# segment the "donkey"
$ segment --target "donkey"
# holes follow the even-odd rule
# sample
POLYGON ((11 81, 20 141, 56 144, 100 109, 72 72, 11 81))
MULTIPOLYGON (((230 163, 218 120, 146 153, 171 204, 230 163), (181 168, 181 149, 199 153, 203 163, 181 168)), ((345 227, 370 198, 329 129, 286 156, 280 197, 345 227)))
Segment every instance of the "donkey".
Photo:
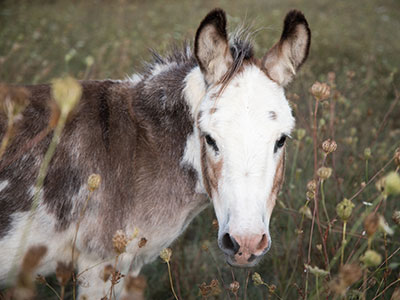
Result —
MULTIPOLYGON (((215 8, 204 18, 196 32, 193 50, 188 45, 182 50, 175 50, 166 57, 154 54, 154 62, 142 73, 121 81, 81 81, 83 93, 74 115, 67 123, 53 157, 40 194, 40 202, 32 220, 25 246, 44 244, 49 249, 37 271, 41 275, 54 271, 58 261, 71 262, 71 251, 76 225, 88 194, 87 179, 91 173, 100 174, 102 181, 87 205, 75 245, 77 258, 73 265, 79 272, 86 270, 83 276, 85 283, 79 287, 79 294, 90 299, 101 299, 110 287, 110 283, 104 283, 99 276, 105 265, 114 262, 115 254, 112 243, 114 232, 122 230, 130 237, 136 232, 148 241, 144 247, 133 241, 128 244, 118 263, 118 269, 137 277, 143 265, 152 261, 183 232, 193 218, 206 207, 211 198, 219 224, 218 243, 229 265, 243 267, 255 266, 271 246, 269 227, 271 214, 284 177, 285 153, 285 141, 295 124, 284 90, 308 56, 311 34, 307 21, 300 11, 292 10, 286 16, 280 40, 260 59, 254 57, 252 46, 248 39, 235 35, 228 41, 225 11, 215 8)), ((51 133, 18 157, 2 167, 0 173, 0 281, 7 278, 19 246, 32 203, 38 170, 52 137, 51 133)), ((38 135, 48 125, 51 109, 51 86, 47 85, 26 86, 29 93, 29 104, 18 121, 15 135, 2 159, 5 163, 29 140, 38 135)), ((1 137, 6 131, 6 119, 1 116, 1 137)))

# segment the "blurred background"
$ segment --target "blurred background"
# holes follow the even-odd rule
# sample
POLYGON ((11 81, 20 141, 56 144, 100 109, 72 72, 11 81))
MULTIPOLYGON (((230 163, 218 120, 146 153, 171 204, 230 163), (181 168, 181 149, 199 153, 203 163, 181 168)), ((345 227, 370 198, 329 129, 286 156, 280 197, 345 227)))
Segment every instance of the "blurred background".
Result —
MULTIPOLYGON (((226 9, 230 31, 244 24, 252 30, 256 55, 260 58, 280 37, 284 17, 288 10, 295 8, 304 11, 312 32, 311 52, 295 81, 286 90, 297 119, 297 129, 305 129, 305 137, 296 130, 289 144, 286 180, 271 221, 272 249, 260 265, 251 270, 229 268, 216 244, 217 231, 212 206, 205 210, 172 246, 172 276, 179 299, 303 299, 307 293, 310 300, 316 297, 315 275, 305 276, 311 222, 306 207, 313 208, 306 198, 307 182, 313 178, 312 112, 315 100, 309 91, 315 81, 326 82, 331 88, 331 97, 321 104, 318 119, 318 144, 330 137, 338 143, 338 150, 327 158, 326 166, 333 168, 333 176, 325 182, 325 197, 330 224, 320 211, 324 231, 328 236, 325 240, 328 258, 334 258, 341 246, 342 223, 335 212, 336 205, 345 197, 350 198, 378 171, 391 160, 400 140, 399 68, 400 64, 400 0, 311 1, 307 0, 257 0, 235 1, 231 0, 179 1, 165 0, 143 1, 37 1, 1 0, 0 5, 0 82, 22 84, 43 83, 68 74, 78 79, 123 79, 143 69, 143 63, 151 59, 150 48, 164 54, 172 44, 192 39, 202 18, 214 7, 226 9), (253 272, 258 272, 266 285, 254 283, 252 279, 253 272), (240 287, 236 291, 230 285, 237 281, 240 287), (372 155, 366 156, 365 149, 370 149, 372 155), (218 288, 211 282, 218 279, 218 288)), ((389 196, 385 202, 379 202, 379 211, 396 232, 392 236, 377 234, 372 247, 386 257, 400 247, 399 229, 391 218, 393 211, 400 208, 399 196, 389 196)), ((172 299, 166 265, 159 259, 143 269, 148 287, 145 292, 147 299, 172 299)), ((386 266, 368 274, 367 300, 377 296, 399 276, 400 258, 395 255, 386 266)), ((363 202, 372 203, 380 194, 372 181, 354 201, 355 207, 349 222, 349 228, 363 218, 367 206, 363 202)), ((345 255, 349 262, 358 262, 362 254, 351 250, 367 248, 362 226, 356 226, 349 236, 345 255)), ((319 232, 314 229, 311 253, 311 265, 326 269, 320 246, 322 241, 319 232)), ((322 298, 333 298, 334 294, 329 288, 331 282, 339 271, 339 264, 333 263, 329 276, 320 279, 318 289, 322 298)), ((358 299, 363 288, 361 280, 354 284, 348 293, 348 299, 358 299)), ((390 286, 380 299, 390 299, 398 283, 390 286)), ((40 288, 40 299, 55 298, 44 288, 40 288)), ((389 163, 384 172, 396 169, 394 163, 389 163)), ((57 288, 56 278, 48 278, 49 282, 57 288)), ((319 150, 320 159, 325 155, 319 150)))

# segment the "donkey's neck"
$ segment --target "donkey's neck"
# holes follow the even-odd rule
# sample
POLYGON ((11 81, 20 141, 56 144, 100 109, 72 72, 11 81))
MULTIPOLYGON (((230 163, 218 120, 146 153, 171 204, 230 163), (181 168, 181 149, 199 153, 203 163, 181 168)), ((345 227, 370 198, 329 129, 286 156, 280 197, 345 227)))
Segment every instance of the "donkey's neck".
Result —
MULTIPOLYGON (((199 67, 196 67, 189 72, 184 81, 185 86, 183 90, 183 95, 185 100, 189 106, 191 111, 192 119, 196 121, 200 104, 204 97, 206 92, 206 86, 203 75, 199 67)), ((205 193, 205 191, 202 180, 201 157, 201 146, 200 144, 198 127, 193 123, 193 133, 188 136, 181 164, 188 164, 196 170, 197 175, 196 193, 205 193)))

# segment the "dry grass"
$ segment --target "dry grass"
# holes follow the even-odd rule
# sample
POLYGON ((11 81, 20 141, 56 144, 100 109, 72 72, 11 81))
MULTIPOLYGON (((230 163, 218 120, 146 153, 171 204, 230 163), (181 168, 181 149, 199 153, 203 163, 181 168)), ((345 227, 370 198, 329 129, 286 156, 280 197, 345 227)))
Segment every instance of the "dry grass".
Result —
MULTIPOLYGON (((149 2, 123 1, 114 2, 90 1, 80 2, 44 1, 3 1, 0 12, 0 81, 11 83, 40 83, 69 74, 76 78, 122 78, 140 69, 141 62, 149 57, 148 48, 163 50, 173 41, 192 37, 200 19, 213 6, 226 8, 233 27, 245 20, 260 30, 255 37, 256 52, 261 56, 279 36, 283 16, 289 8, 303 9, 309 21, 313 35, 311 56, 287 94, 297 119, 297 129, 289 146, 286 181, 271 220, 272 248, 266 258, 254 269, 233 269, 226 265, 216 243, 215 217, 211 207, 195 219, 183 236, 173 245, 167 268, 161 259, 145 267, 143 273, 147 278, 147 287, 143 280, 128 279, 126 289, 148 299, 173 299, 171 284, 179 299, 341 299, 387 299, 399 297, 400 247, 399 196, 396 192, 396 175, 386 176, 392 171, 399 173, 399 158, 394 158, 396 148, 400 146, 400 92, 398 70, 400 63, 400 4, 394 0, 332 2, 326 1, 243 1, 191 2, 179 1, 167 4, 160 0, 149 2), (322 84, 313 85, 316 80, 322 84)), ((55 278, 38 278, 43 285, 35 287, 28 275, 25 286, 34 291, 38 289, 40 298, 57 299, 64 294, 66 299, 73 299, 73 290, 79 274, 75 274, 71 279, 58 282, 55 278)), ((112 265, 107 279, 118 285, 121 274, 112 265)), ((59 122, 57 117, 52 127, 59 122)), ((5 295, 14 291, 6 290, 5 295)))

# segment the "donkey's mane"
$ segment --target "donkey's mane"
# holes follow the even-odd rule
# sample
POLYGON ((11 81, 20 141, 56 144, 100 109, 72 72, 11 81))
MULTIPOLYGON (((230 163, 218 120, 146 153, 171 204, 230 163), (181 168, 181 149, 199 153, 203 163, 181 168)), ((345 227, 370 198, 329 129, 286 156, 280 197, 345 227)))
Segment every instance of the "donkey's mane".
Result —
MULTIPOLYGON (((143 73, 140 75, 143 77, 151 76, 156 69, 161 65, 167 66, 173 64, 178 66, 181 65, 185 65, 189 64, 192 68, 198 66, 191 43, 192 42, 186 41, 182 44, 174 44, 167 50, 166 54, 162 55, 153 49, 149 49, 152 55, 152 60, 145 64, 143 73)), ((233 62, 230 68, 222 79, 221 82, 223 86, 227 84, 241 69, 244 63, 253 57, 254 53, 251 36, 252 37, 251 33, 247 29, 239 28, 230 34, 230 50, 233 58, 233 62)))

